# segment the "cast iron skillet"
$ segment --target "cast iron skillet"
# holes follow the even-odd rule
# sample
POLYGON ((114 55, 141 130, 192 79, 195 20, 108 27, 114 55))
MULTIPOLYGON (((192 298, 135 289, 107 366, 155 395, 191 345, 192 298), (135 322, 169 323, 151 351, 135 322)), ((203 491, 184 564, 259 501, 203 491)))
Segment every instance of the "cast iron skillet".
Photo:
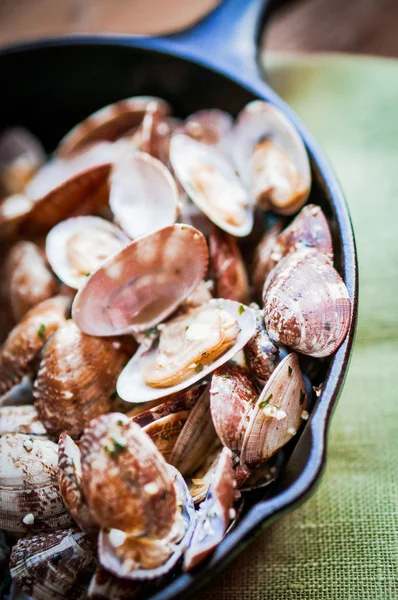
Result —
POLYGON ((0 71, 1 93, 0 130, 7 126, 23 125, 36 134, 50 152, 70 128, 93 111, 116 100, 135 95, 148 94, 163 97, 170 101, 177 115, 183 116, 204 107, 217 107, 234 114, 246 103, 256 98, 268 100, 280 108, 297 127, 307 146, 313 168, 313 184, 310 201, 321 205, 331 224, 337 268, 345 279, 353 305, 352 321, 347 338, 336 354, 324 364, 321 377, 324 381, 323 392, 277 483, 260 493, 249 496, 246 512, 236 528, 225 538, 209 561, 195 572, 177 576, 153 596, 153 600, 185 598, 211 579, 223 568, 261 531, 313 491, 324 468, 328 425, 346 376, 355 332, 357 309, 357 259, 352 228, 346 204, 335 176, 315 141, 295 115, 262 79, 256 60, 261 27, 270 13, 272 0, 226 0, 207 17, 194 27, 182 33, 167 37, 152 38, 121 36, 76 36, 24 44, 0 51, 0 71))

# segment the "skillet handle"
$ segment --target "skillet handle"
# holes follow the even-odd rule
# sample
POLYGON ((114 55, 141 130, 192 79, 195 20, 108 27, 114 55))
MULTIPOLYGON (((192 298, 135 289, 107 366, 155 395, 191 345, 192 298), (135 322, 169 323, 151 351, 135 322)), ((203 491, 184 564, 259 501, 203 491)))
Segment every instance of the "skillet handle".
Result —
POLYGON ((229 75, 232 69, 237 74, 244 74, 252 79, 256 78, 263 79, 258 59, 262 32, 270 14, 289 0, 224 0, 200 21, 184 31, 154 39, 167 45, 167 51, 184 52, 184 55, 212 68, 217 67, 220 71, 224 71, 229 75))

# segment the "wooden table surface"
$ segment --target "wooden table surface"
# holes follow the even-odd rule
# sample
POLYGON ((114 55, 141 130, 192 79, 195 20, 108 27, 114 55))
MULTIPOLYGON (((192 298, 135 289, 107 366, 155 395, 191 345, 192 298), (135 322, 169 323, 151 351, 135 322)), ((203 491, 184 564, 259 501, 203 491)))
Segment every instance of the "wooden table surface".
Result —
MULTIPOLYGON (((217 4, 217 0, 0 0, 0 44, 46 36, 77 32, 114 32, 144 34, 155 34, 183 28, 199 18, 217 4)), ((265 48, 272 50, 307 51, 337 51, 363 53, 387 56, 398 56, 398 0, 296 0, 289 3, 275 15, 267 30, 265 48)))

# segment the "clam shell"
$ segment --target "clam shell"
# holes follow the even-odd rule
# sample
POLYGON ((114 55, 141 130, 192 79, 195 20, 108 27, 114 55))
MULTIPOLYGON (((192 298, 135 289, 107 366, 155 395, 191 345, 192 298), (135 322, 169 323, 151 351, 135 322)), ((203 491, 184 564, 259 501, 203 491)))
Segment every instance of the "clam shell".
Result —
POLYGON ((209 249, 211 270, 216 286, 215 295, 218 297, 228 299, 247 304, 249 300, 249 287, 248 278, 244 262, 235 238, 229 234, 224 232, 218 228, 214 228, 210 236, 209 243, 209 249))
POLYGON ((272 340, 285 345, 304 354, 316 357, 328 356, 337 350, 346 336, 350 321, 351 305, 347 289, 343 281, 326 256, 313 249, 311 250, 300 250, 283 258, 269 275, 264 286, 264 319, 267 331, 272 340))
POLYGON ((91 535, 98 533, 99 526, 90 511, 84 497, 81 485, 82 479, 82 474, 80 450, 70 436, 63 432, 59 437, 58 446, 58 483, 61 496, 66 507, 74 520, 83 531, 91 535))
POLYGON ((191 543, 184 557, 184 570, 188 571, 192 569, 205 559, 217 546, 222 541, 234 512, 232 508, 234 499, 234 490, 235 486, 234 475, 232 465, 232 453, 228 448, 224 448, 220 455, 205 501, 201 505, 199 509, 197 524, 193 534, 191 543))
POLYGON ((40 141, 27 130, 19 127, 6 129, 0 136, 0 187, 5 194, 15 194, 23 192, 27 183, 45 160, 45 153, 40 141))
POLYGON ((204 109, 196 112, 190 115, 185 121, 183 133, 184 133, 197 141, 213 147, 229 158, 232 139, 233 127, 233 118, 227 113, 218 109, 204 109))
POLYGON ((264 280, 268 274, 283 257, 300 249, 313 248, 322 253, 329 258, 332 263, 333 259, 333 250, 332 239, 328 223, 322 209, 314 204, 311 204, 304 207, 291 223, 277 237, 264 268, 264 280))
POLYGON ((0 435, 4 435, 6 433, 20 433, 43 437, 46 438, 47 434, 45 429, 39 418, 36 408, 31 405, 23 405, 19 406, 4 406, 0 408, 0 435))
POLYGON ((55 331, 65 322, 65 318, 70 305, 70 300, 64 296, 56 296, 45 301, 34 307, 27 313, 19 324, 15 326, 6 339, 0 354, 0 397, 20 382, 24 376, 32 374, 35 367, 35 362, 42 348, 55 331))
POLYGON ((26 195, 33 203, 31 210, 21 229, 22 233, 26 234, 46 231, 79 210, 85 211, 85 202, 89 200, 89 207, 90 213, 94 208, 92 198, 94 197, 98 201, 103 199, 101 194, 98 198, 97 192, 108 178, 112 163, 124 150, 123 146, 104 142, 89 148, 83 152, 68 160, 54 159, 45 165, 30 182, 25 191, 26 195))
POLYGON ((72 523, 63 503, 58 489, 57 472, 58 451, 57 445, 50 441, 18 433, 7 433, 0 438, 0 461, 1 465, 0 484, 0 528, 13 532, 42 531, 49 531, 61 528, 70 527, 72 523))
POLYGON ((0 398, 0 407, 16 407, 25 405, 29 405, 33 404, 33 392, 32 381, 29 376, 24 376, 21 381, 2 396, 0 398))
POLYGON ((219 457, 222 451, 222 445, 218 437, 215 435, 215 439, 204 455, 199 468, 191 474, 188 480, 189 484, 189 490, 195 504, 196 505, 202 502, 205 498, 211 482, 211 479, 217 465, 219 457))
POLYGON ((278 347, 272 341, 268 335, 264 325, 264 315, 257 305, 253 304, 250 306, 254 310, 256 317, 256 331, 243 350, 247 365, 254 376, 262 382, 266 382, 280 360, 278 347))
POLYGON ((270 256, 276 243, 277 238, 283 227, 283 220, 279 219, 276 224, 266 231, 256 248, 253 259, 252 276, 253 287, 255 295, 256 301, 262 299, 262 293, 265 280, 268 273, 268 268, 267 266, 270 260, 270 256))
POLYGON ((209 453, 209 449, 213 447, 217 437, 210 414, 210 405, 209 386, 206 384, 201 386, 202 392, 200 397, 195 405, 192 409, 180 434, 175 444, 168 462, 178 469, 184 475, 190 475, 203 465, 209 453))
POLYGON ((305 387, 296 354, 292 353, 282 360, 269 379, 259 397, 256 405, 250 414, 250 419, 247 425, 241 451, 241 463, 251 468, 255 468, 271 457, 287 443, 288 443, 297 432, 301 424, 301 416, 303 409, 303 404, 306 398, 305 387))
POLYGON ((82 487, 84 496, 96 520, 103 527, 109 527, 121 530, 133 536, 150 536, 159 538, 167 535, 172 527, 176 511, 176 495, 172 478, 166 462, 151 440, 139 426, 120 413, 111 413, 92 420, 84 432, 80 444, 82 468, 82 487))
POLYGON ((16 236, 22 223, 24 222, 29 215, 33 207, 33 202, 24 194, 13 194, 3 199, 0 203, 0 238, 2 241, 6 241, 16 236))
POLYGON ((173 168, 186 193, 198 207, 212 222, 225 231, 240 238, 246 236, 251 232, 253 225, 253 211, 248 194, 236 174, 231 164, 218 152, 212 148, 196 141, 185 135, 179 134, 172 138, 170 148, 170 157, 173 168))
POLYGON ((84 334, 72 320, 68 320, 53 336, 45 347, 34 387, 35 404, 42 422, 51 436, 57 436, 64 431, 73 437, 78 438, 90 420, 114 409, 115 393, 117 379, 129 355, 118 340, 100 338, 84 334))
POLYGON ((91 271, 96 270, 107 257, 128 244, 129 240, 118 227, 100 217, 92 216, 82 216, 70 218, 61 222, 50 230, 46 239, 46 254, 53 270, 60 280, 73 289, 78 289, 86 280, 91 271), (75 239, 75 245, 72 244, 75 239))
POLYGON ((187 225, 175 224, 136 240, 105 261, 103 265, 87 279, 86 283, 80 288, 73 304, 72 314, 75 321, 86 334, 107 336, 145 330, 159 323, 172 313, 178 306, 195 288, 203 278, 207 267, 208 253, 205 238, 199 231, 187 225))
POLYGON ((19 322, 24 315, 33 307, 56 294, 58 290, 58 284, 49 268, 45 255, 37 245, 29 241, 20 241, 10 251, 7 256, 5 265, 8 293, 10 304, 15 321, 19 322))
POLYGON ((179 383, 168 387, 156 388, 148 386, 143 377, 142 371, 153 361, 157 351, 155 344, 148 351, 147 347, 140 346, 136 353, 126 366, 119 377, 117 384, 117 390, 120 397, 128 402, 143 402, 170 395, 186 388, 202 379, 233 357, 247 342, 253 334, 255 327, 255 316, 251 309, 231 300, 213 299, 207 304, 216 306, 225 310, 236 319, 240 330, 233 346, 209 364, 202 365, 202 369, 192 369, 192 375, 179 383))
POLYGON ((12 577, 19 589, 35 598, 42 600, 83 600, 86 596, 89 583, 95 568, 94 550, 87 536, 76 529, 71 529, 62 531, 56 531, 27 538, 20 539, 14 547, 11 554, 10 567, 12 577))
POLYGON ((111 177, 111 182, 109 204, 116 220, 132 240, 172 224, 176 221, 178 209, 178 192, 176 184, 169 170, 157 159, 146 153, 132 151, 123 155, 113 166, 111 177))
POLYGON ((229 448, 234 452, 240 452, 248 420, 248 415, 258 399, 258 394, 247 370, 234 363, 224 365, 215 371, 212 378, 210 389, 210 404, 212 420, 218 436, 223 445, 229 448))
MULTIPOLYGON (((268 169, 267 160, 273 167, 263 183, 270 188, 263 188, 268 201, 274 210, 283 214, 293 214, 306 202, 311 184, 311 175, 308 157, 303 141, 294 127, 279 109, 269 103, 257 100, 246 105, 238 115, 235 126, 235 136, 233 148, 235 164, 245 184, 256 194, 263 193, 258 188, 259 180, 253 178, 252 167, 253 156, 257 145, 264 142, 270 144, 269 148, 261 158, 264 163, 263 169, 268 169), (291 196, 286 197, 285 180, 288 170, 293 178, 300 177, 300 184, 296 183, 297 189, 292 188, 291 196), (278 190, 283 190, 282 196, 278 190)), ((265 171, 259 176, 264 177, 265 171)))
POLYGON ((190 543, 196 522, 196 515, 190 494, 183 478, 179 472, 171 466, 167 465, 168 470, 175 489, 177 513, 174 523, 167 535, 162 538, 141 538, 129 539, 121 546, 125 546, 123 558, 117 553, 111 539, 112 531, 108 532, 102 529, 99 538, 99 558, 102 566, 114 574, 125 579, 141 581, 154 579, 166 574, 175 566, 190 543))
POLYGON ((118 578, 111 573, 107 571, 100 565, 98 565, 88 588, 88 596, 89 600, 133 600, 136 596, 140 595, 143 589, 143 584, 118 578))
POLYGON ((212 282, 205 282, 203 279, 198 285, 192 292, 180 305, 178 311, 185 313, 194 308, 201 306, 206 303, 212 299, 212 295, 210 290, 212 289, 212 282))
POLYGON ((113 141, 127 133, 142 122, 149 105, 156 105, 157 109, 161 114, 168 115, 171 110, 169 105, 162 99, 150 96, 136 96, 113 103, 100 109, 88 117, 71 130, 61 141, 58 146, 57 151, 58 156, 65 158, 70 156, 90 144, 103 140, 113 141))

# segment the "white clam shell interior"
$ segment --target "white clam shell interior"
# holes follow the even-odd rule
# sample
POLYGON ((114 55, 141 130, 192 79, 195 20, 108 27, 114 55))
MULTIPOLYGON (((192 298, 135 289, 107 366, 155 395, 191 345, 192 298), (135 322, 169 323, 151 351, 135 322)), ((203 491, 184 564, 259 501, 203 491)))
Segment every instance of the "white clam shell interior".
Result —
POLYGON ((246 105, 238 115, 236 119, 233 149, 233 157, 235 165, 244 183, 250 188, 251 182, 250 158, 257 143, 266 138, 272 139, 289 157, 304 180, 309 190, 311 183, 311 171, 307 151, 301 138, 294 126, 280 110, 271 104, 263 101, 257 100, 246 105))
POLYGON ((154 388, 147 385, 143 379, 142 372, 144 365, 153 360, 157 350, 156 345, 148 350, 146 346, 142 345, 120 374, 117 384, 117 391, 120 397, 126 401, 134 403, 140 403, 165 397, 185 389, 202 379, 229 360, 244 347, 255 331, 256 323, 255 315, 252 309, 237 302, 223 299, 211 299, 208 304, 214 304, 227 311, 237 320, 240 331, 233 347, 231 348, 209 365, 205 365, 202 371, 198 373, 193 370, 192 376, 179 384, 165 388, 154 388))
MULTIPOLYGON (((172 138, 170 146, 170 158, 172 166, 179 180, 190 198, 210 220, 226 232, 238 237, 245 237, 251 232, 253 225, 253 207, 248 193, 237 175, 231 163, 216 150, 185 135, 179 134, 172 138), (223 189, 222 209, 225 214, 231 208, 232 213, 234 205, 244 211, 244 218, 242 224, 234 224, 221 217, 219 210, 215 210, 207 199, 206 195, 195 180, 196 169, 204 167, 217 175, 217 185, 223 189)), ((221 197, 218 193, 218 199, 221 205, 221 197)))
POLYGON ((120 241, 120 247, 125 246, 129 241, 128 237, 116 226, 109 222, 99 217, 91 216, 82 216, 68 219, 60 223, 51 229, 46 238, 46 252, 47 258, 53 270, 59 279, 74 289, 78 289, 87 279, 87 275, 77 273, 73 266, 69 262, 67 251, 68 241, 77 233, 95 229, 109 233, 120 241))
POLYGON ((160 229, 175 222, 178 208, 178 193, 176 183, 170 172, 160 161, 146 153, 132 151, 123 154, 113 167, 111 177, 111 185, 109 203, 115 218, 126 233, 133 239, 160 229))
POLYGON ((195 112, 188 117, 185 122, 185 133, 196 139, 196 135, 203 133, 203 137, 199 138, 201 142, 214 147, 228 158, 231 158, 231 146, 234 124, 234 120, 230 114, 218 109, 206 109, 195 112), (207 131, 211 131, 211 135, 206 135, 207 131))

